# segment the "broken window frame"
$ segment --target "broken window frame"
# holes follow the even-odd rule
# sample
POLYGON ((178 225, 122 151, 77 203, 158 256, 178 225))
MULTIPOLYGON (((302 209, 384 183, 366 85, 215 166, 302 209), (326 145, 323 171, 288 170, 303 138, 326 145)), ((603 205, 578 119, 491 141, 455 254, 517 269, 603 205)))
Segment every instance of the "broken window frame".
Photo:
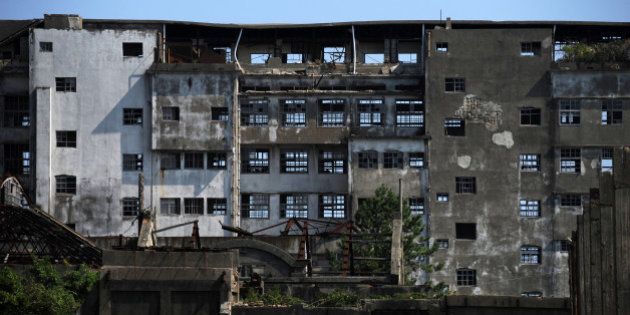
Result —
POLYGON ((581 105, 579 100, 575 99, 562 99, 558 101, 559 111, 559 122, 561 126, 580 125, 581 117, 581 105))
POLYGON ((520 171, 523 172, 539 172, 540 170, 541 155, 539 154, 525 153, 519 155, 519 163, 520 171))
POLYGON ((283 127, 306 127, 307 122, 306 115, 306 99, 285 99, 280 101, 282 111, 283 127))
POLYGON ((250 53, 250 64, 255 65, 264 65, 268 63, 272 56, 272 54, 270 53, 250 53))
POLYGON ((459 194, 476 194, 477 190, 476 181, 476 177, 464 176, 460 177, 456 177, 455 179, 456 183, 455 191, 459 194))
POLYGON ((160 214, 162 215, 177 216, 181 214, 181 202, 180 198, 160 198, 160 214))
POLYGON ((572 147, 573 148, 560 148, 560 173, 567 174, 581 174, 581 149, 572 147))
POLYGON ((520 249, 520 263, 528 265, 541 265, 541 249, 539 246, 531 245, 522 245, 520 249))
POLYGON ((177 170, 181 169, 181 154, 178 152, 163 152, 161 153, 160 154, 160 170, 177 170))
POLYGON ((441 53, 447 53, 448 51, 448 42, 436 42, 436 46, 435 51, 441 53))
POLYGON ((525 218, 539 218, 541 215, 541 201, 532 199, 519 199, 519 209, 520 217, 525 218))
POLYGON ((162 120, 167 121, 179 121, 180 119, 180 111, 179 107, 175 106, 163 106, 162 109, 162 120))
POLYGON ((77 134, 76 130, 57 130, 56 133, 56 147, 61 148, 76 148, 77 146, 77 134))
POLYGON ((521 126, 540 126, 541 124, 541 110, 540 108, 532 107, 523 107, 521 108, 520 109, 520 122, 521 126))
POLYGON ((143 43, 141 42, 123 42, 122 45, 123 57, 143 57, 143 43))
POLYGON ((141 154, 123 154, 122 161, 123 159, 123 171, 142 171, 143 169, 143 155, 141 154))
POLYGON ((440 193, 436 193, 436 202, 442 203, 446 203, 449 202, 449 194, 447 193, 442 192, 440 193))
POLYGON ((39 51, 42 52, 53 52, 53 42, 48 42, 40 41, 39 44, 39 51))
POLYGON ((269 199, 269 194, 249 193, 245 193, 241 195, 241 215, 243 218, 254 219, 269 219, 270 214, 269 199))
POLYGON ((31 163, 29 147, 29 143, 3 143, 3 156, 4 172, 9 174, 16 175, 30 175, 31 171, 31 163))
POLYGON ((204 153, 200 152, 184 152, 184 169, 204 169, 204 153))
POLYGON ((143 123, 143 109, 141 108, 123 108, 123 125, 140 125, 140 127, 143 123))
POLYGON ((413 52, 408 53, 402 52, 403 53, 398 53, 398 63, 405 64, 417 64, 418 62, 418 54, 416 53, 411 53, 413 52))
POLYGON ((409 198, 408 203, 409 201, 409 208, 412 215, 424 215, 425 207, 424 202, 424 198, 418 198, 420 197, 416 198, 409 198))
POLYGON ((344 46, 324 46, 322 49, 323 62, 326 63, 342 64, 345 63, 345 58, 346 50, 344 46))
POLYGON ((477 236, 476 223, 455 223, 455 229, 456 239, 461 240, 476 240, 477 236))
POLYGON ((63 174, 61 175, 55 175, 55 192, 59 194, 69 194, 76 195, 77 191, 77 185, 76 176, 63 174))
POLYGON ((121 202, 122 204, 122 214, 123 218, 130 218, 137 217, 139 212, 139 199, 136 197, 124 197, 121 202))
POLYGON ((397 151, 388 151, 383 153, 383 168, 388 169, 403 169, 404 167, 404 156, 403 152, 397 151))
POLYGON ((364 127, 381 126, 383 122, 383 105, 384 103, 382 99, 359 99, 357 106, 357 119, 359 127, 364 127))
POLYGON ((601 152, 600 161, 600 172, 606 172, 613 173, 614 163, 613 164, 614 153, 614 149, 609 147, 604 147, 606 148, 602 148, 601 152))
POLYGON ((436 239, 435 242, 436 246, 438 250, 447 250, 449 247, 449 240, 447 239, 436 239))
POLYGON ((400 100, 395 100, 396 120, 396 127, 411 128, 424 128, 424 104, 422 100, 414 99, 408 99, 402 100, 398 99, 400 100))
POLYGON ((346 174, 346 154, 340 151, 326 150, 320 150, 319 155, 318 166, 318 170, 320 174, 346 174))
POLYGON ((228 122, 230 117, 228 107, 212 107, 211 110, 211 117, 212 121, 219 121, 228 122))
POLYGON ((409 155, 409 167, 412 168, 422 169, 425 168, 425 163, 424 159, 425 157, 424 152, 411 152, 407 155, 409 155))
POLYGON ((456 282, 457 286, 477 286, 476 274, 476 270, 475 269, 463 268, 459 268, 457 269, 456 270, 456 282))
POLYGON ((601 122, 602 125, 622 125, 623 115, 622 101, 619 99, 607 99, 602 101, 602 105, 601 122))
POLYGON ((204 198, 184 198, 184 214, 191 215, 203 215, 204 213, 204 198))
POLYGON ((318 101, 319 119, 319 127, 343 127, 345 124, 345 99, 321 99, 318 101))
POLYGON ((541 42, 534 41, 536 42, 521 42, 521 47, 520 56, 529 57, 540 56, 541 54, 541 42))
POLYGON ((343 194, 327 193, 329 194, 319 194, 319 212, 320 218, 333 219, 346 219, 346 196, 343 194))
POLYGON ((208 203, 207 214, 210 215, 226 215, 227 213, 227 199, 225 198, 207 198, 207 205, 208 203))
POLYGON ((300 64, 304 63, 304 54, 300 53, 287 53, 283 54, 283 62, 287 64, 300 64), (296 57, 299 56, 299 58, 296 57))
POLYGON ((269 101, 266 99, 253 99, 249 100, 246 100, 241 103, 241 126, 264 126, 268 125, 269 119, 269 101))
POLYGON ((76 77, 55 77, 56 91, 57 92, 76 92, 76 77))
POLYGON ((445 118, 444 123, 445 136, 449 136, 464 137, 466 133, 465 132, 465 120, 460 118, 456 118, 448 117, 450 118, 445 118))
POLYGON ((30 125, 30 121, 29 102, 28 95, 4 95, 4 104, 2 109, 3 123, 2 127, 9 128, 28 128, 30 125))
POLYGON ((309 157, 308 150, 282 150, 280 156, 280 169, 281 173, 291 174, 308 173, 308 167, 309 157))
POLYGON ((366 151, 358 152, 357 157, 358 162, 358 166, 359 168, 370 169, 377 169, 378 167, 378 152, 374 150, 370 150, 366 151))
POLYGON ((371 64, 375 65, 384 64, 385 62, 385 57, 384 53, 364 53, 364 64, 371 64))
POLYGON ((445 92, 450 93, 462 93, 466 91, 466 87, 465 78, 453 77, 449 77, 451 78, 446 78, 444 79, 445 85, 445 92))
POLYGON ((564 193, 559 195, 559 203, 560 207, 581 207, 582 205, 582 194, 576 193, 564 193))
POLYGON ((241 155, 243 157, 241 164, 241 169, 242 173, 255 174, 269 173, 270 151, 267 149, 246 149, 241 155))
POLYGON ((227 167, 227 153, 225 152, 208 152, 208 156, 207 167, 209 169, 226 169, 227 167))
POLYGON ((280 218, 308 218, 308 194, 294 193, 290 194, 280 194, 280 218))
POLYGON ((554 239, 553 244, 554 251, 559 252, 569 252, 570 250, 571 245, 571 241, 567 240, 555 240, 554 239))

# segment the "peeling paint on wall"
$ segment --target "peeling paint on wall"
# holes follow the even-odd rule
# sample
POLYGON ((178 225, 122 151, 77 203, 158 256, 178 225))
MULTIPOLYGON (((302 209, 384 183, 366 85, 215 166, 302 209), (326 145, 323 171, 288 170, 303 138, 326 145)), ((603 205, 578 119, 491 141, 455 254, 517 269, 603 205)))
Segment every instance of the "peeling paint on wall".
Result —
POLYGON ((487 130, 492 131, 496 131, 502 123, 502 116, 503 112, 500 105, 491 101, 485 101, 472 94, 469 94, 464 97, 462 106, 456 110, 455 115, 474 123, 483 123, 487 130))
POLYGON ((502 131, 504 132, 494 133, 492 136, 492 142, 495 144, 500 146, 504 146, 508 149, 510 149, 514 144, 513 136, 511 132, 509 131, 502 131))
POLYGON ((458 156, 457 159, 457 164, 462 168, 466 169, 470 167, 471 163, 471 156, 467 155, 463 155, 465 156, 458 156))

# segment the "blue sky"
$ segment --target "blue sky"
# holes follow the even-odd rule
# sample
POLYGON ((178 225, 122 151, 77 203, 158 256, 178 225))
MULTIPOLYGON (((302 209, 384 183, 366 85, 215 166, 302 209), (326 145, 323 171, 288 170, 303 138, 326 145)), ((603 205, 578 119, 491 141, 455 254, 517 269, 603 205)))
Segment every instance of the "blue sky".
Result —
POLYGON ((596 1, 576 0, 462 0, 458 1, 440 0, 287 0, 257 0, 253 1, 237 0, 54 0, 0 0, 0 19, 17 19, 40 18, 46 13, 71 13, 78 14, 86 18, 134 19, 158 19, 224 23, 299 23, 370 20, 440 19, 440 9, 444 18, 450 15, 453 19, 522 20, 574 20, 630 22, 630 0, 600 0, 596 1))

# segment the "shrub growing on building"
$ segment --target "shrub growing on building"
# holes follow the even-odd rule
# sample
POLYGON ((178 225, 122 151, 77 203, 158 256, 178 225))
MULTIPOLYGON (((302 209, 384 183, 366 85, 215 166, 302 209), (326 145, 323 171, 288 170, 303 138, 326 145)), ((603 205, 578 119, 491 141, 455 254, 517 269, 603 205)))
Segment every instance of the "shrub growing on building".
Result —
POLYGON ((584 43, 578 43, 567 45, 562 48, 564 55, 561 61, 572 62, 630 62, 630 39, 626 40, 620 40, 604 43, 594 43, 590 44, 584 43))

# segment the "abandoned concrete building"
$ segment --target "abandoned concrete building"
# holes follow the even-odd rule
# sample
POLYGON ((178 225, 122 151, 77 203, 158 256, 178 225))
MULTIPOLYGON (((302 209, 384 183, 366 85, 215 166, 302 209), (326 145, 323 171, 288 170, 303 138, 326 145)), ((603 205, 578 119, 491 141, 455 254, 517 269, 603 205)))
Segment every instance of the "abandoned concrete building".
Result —
MULTIPOLYGON (((612 172, 612 147, 630 145, 630 128, 625 121, 630 103, 630 71, 626 64, 616 65, 562 63, 562 46, 579 42, 590 43, 630 38, 630 23, 578 22, 397 21, 291 25, 228 25, 190 22, 86 19, 73 15, 47 15, 42 19, 0 22, 0 172, 18 176, 38 206, 88 238, 138 234, 136 217, 141 206, 154 210, 158 228, 197 220, 201 237, 233 236, 221 227, 223 223, 253 232, 291 217, 330 220, 350 220, 362 199, 370 197, 381 183, 396 191, 402 178, 403 196, 414 214, 424 216, 428 235, 441 249, 430 259, 445 262, 444 270, 431 274, 431 280, 444 282, 461 294, 569 296, 567 243, 591 187, 597 186, 601 172, 612 172), (138 201, 138 173, 145 175, 145 200, 138 201)), ((187 236, 188 230, 164 230, 162 237, 187 236)), ((282 226, 269 230, 275 236, 282 226)))

